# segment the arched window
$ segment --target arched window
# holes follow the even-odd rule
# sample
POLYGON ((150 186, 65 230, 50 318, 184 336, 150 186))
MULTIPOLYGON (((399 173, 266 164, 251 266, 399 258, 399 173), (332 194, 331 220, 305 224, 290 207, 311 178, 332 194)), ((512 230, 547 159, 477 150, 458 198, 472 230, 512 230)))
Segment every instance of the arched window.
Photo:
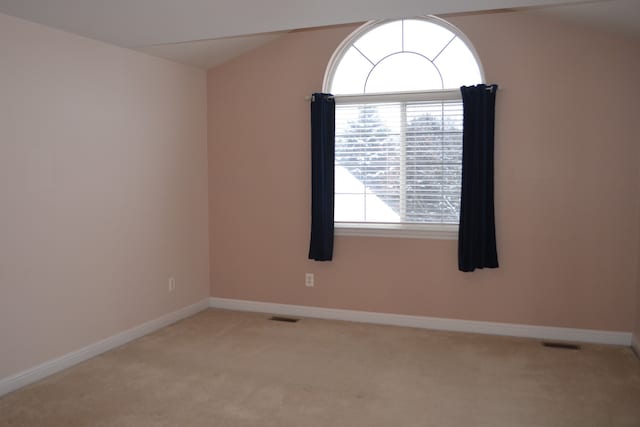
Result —
POLYGON ((427 17, 368 23, 351 34, 335 52, 326 72, 323 90, 336 96, 335 222, 339 234, 385 235, 389 229, 393 235, 417 236, 423 232, 430 237, 455 238, 459 217, 462 147, 462 106, 460 86, 480 84, 484 80, 481 66, 472 47, 461 32, 441 19, 427 17))

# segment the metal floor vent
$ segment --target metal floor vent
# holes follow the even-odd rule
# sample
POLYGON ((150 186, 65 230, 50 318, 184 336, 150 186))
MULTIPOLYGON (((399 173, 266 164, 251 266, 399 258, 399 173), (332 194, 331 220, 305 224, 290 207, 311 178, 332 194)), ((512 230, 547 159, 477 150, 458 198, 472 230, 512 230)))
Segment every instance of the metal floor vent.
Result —
POLYGON ((270 320, 282 322, 285 322, 294 323, 299 321, 299 319, 287 317, 278 316, 274 316, 269 319, 270 320))
POLYGON ((542 345, 546 347, 554 348, 558 349, 575 350, 580 350, 580 346, 573 344, 557 342, 542 342, 542 345))

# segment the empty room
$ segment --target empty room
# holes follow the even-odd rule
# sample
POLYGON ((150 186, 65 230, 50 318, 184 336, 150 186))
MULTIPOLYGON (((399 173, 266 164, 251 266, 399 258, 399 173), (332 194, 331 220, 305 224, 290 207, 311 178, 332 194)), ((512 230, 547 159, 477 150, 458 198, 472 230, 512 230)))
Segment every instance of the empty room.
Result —
POLYGON ((251 0, 0 0, 0 426, 640 426, 640 104, 640 3, 636 0, 397 0, 392 2, 251 0))

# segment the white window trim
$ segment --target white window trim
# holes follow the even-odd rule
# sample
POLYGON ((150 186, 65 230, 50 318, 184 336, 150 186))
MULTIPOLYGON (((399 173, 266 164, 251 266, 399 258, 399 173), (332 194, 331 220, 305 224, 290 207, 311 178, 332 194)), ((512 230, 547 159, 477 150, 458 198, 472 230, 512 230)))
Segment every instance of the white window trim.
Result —
MULTIPOLYGON (((339 236, 432 239, 445 240, 457 240, 459 224, 424 224, 400 223, 348 222, 334 222, 334 235, 339 236)), ((402 92, 344 95, 335 95, 336 103, 389 102, 408 101, 455 100, 462 98, 459 88, 417 92, 402 92)), ((397 19, 389 20, 375 20, 364 24, 346 37, 334 52, 325 71, 323 82, 323 91, 328 93, 337 67, 350 45, 363 34, 377 26, 397 19)), ((424 16, 418 18, 435 23, 450 30, 465 43, 472 53, 478 66, 482 82, 485 82, 484 68, 478 54, 473 45, 464 33, 456 27, 443 19, 433 16, 424 16)))
POLYGON ((423 224, 401 223, 385 223, 363 222, 334 222, 334 235, 339 236, 376 237, 393 238, 412 238, 423 239, 454 240, 458 240, 458 230, 459 226, 456 224, 423 224))
MULTIPOLYGON (((372 20, 364 24, 355 30, 343 40, 334 52, 331 57, 324 75, 323 82, 323 91, 328 92, 332 84, 333 77, 337 67, 346 52, 348 47, 357 39, 365 33, 380 25, 401 19, 402 18, 394 19, 372 20)), ((429 15, 416 18, 431 22, 448 29, 464 42, 473 55, 478 66, 482 82, 486 82, 483 65, 477 52, 474 46, 466 35, 462 31, 452 24, 445 20, 435 16, 429 15)))
POLYGON ((349 104, 372 103, 426 101, 441 101, 462 100, 462 95, 460 89, 438 89, 440 90, 398 92, 386 93, 360 94, 354 95, 335 95, 334 97, 336 104, 349 104))
MULTIPOLYGON (((374 237, 393 238, 410 238, 444 240, 458 240, 458 224, 433 224, 399 223, 353 222, 336 222, 334 224, 334 235, 341 236, 374 237)), ((382 93, 350 95, 335 95, 336 103, 344 104, 370 102, 370 103, 385 102, 459 100, 463 99, 459 89, 446 89, 444 90, 436 90, 416 92, 404 92, 382 93)))

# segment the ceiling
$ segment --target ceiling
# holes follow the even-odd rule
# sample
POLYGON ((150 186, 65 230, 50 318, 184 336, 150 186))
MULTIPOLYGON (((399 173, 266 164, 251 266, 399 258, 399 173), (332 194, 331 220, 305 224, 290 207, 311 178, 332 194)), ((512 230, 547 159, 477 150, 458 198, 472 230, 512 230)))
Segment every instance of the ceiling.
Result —
POLYGON ((576 22, 598 28, 605 31, 615 32, 640 39, 640 0, 610 0, 606 1, 594 1, 578 4, 540 8, 535 12, 552 15, 558 18, 576 22))
POLYGON ((201 68, 208 69, 221 64, 245 52, 249 51, 274 40, 287 33, 278 31, 276 32, 245 36, 228 37, 216 39, 204 40, 136 47, 137 50, 168 59, 201 68))
POLYGON ((389 18, 434 14, 471 13, 499 9, 528 8, 555 15, 563 19, 576 20, 607 29, 613 29, 640 37, 640 0, 605 0, 595 1, 573 0, 325 0, 90 0, 0 0, 0 12, 17 17, 120 46, 139 50, 155 55, 203 68, 210 68, 244 52, 271 41, 289 30, 365 21, 370 19, 389 18))

